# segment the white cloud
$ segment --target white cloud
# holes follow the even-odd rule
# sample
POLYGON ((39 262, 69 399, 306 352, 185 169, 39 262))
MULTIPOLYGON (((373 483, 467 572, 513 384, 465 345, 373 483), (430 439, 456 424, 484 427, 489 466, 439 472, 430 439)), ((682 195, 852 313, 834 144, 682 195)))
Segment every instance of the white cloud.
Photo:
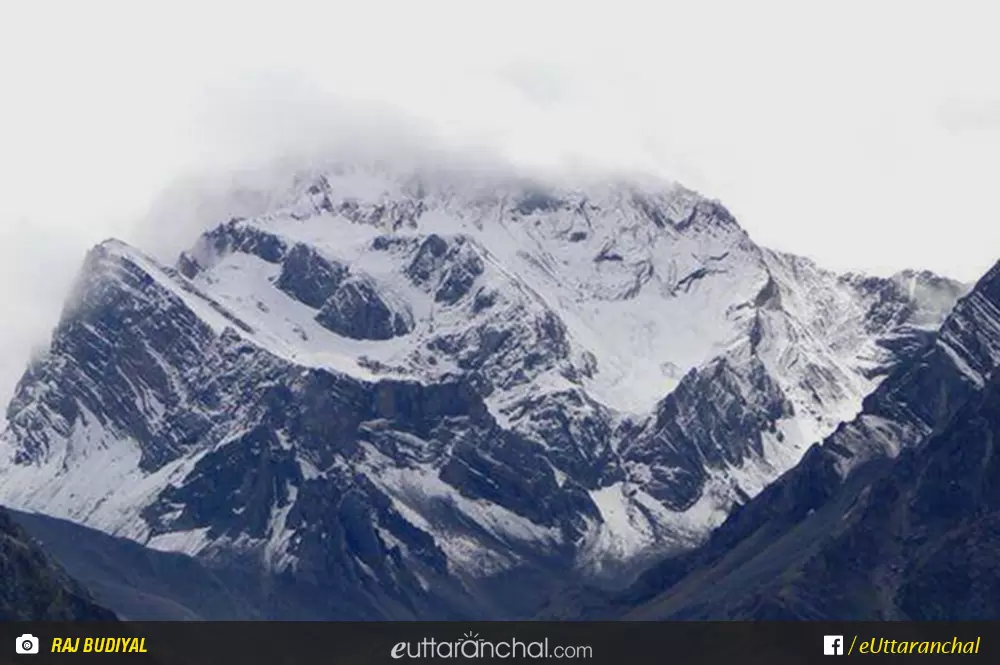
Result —
POLYGON ((826 5, 789 1, 581 2, 382 2, 209 2, 38 2, 7 6, 0 29, 0 74, 5 98, 0 110, 0 259, 5 264, 0 302, 16 320, 0 337, 0 345, 19 352, 49 327, 58 311, 59 293, 76 268, 74 256, 109 234, 131 234, 157 245, 184 242, 193 225, 184 219, 140 233, 130 224, 169 182, 192 169, 240 165, 286 149, 414 147, 428 143, 493 151, 512 161, 538 166, 567 164, 641 168, 672 177, 724 201, 759 241, 813 257, 834 268, 883 272, 916 265, 972 280, 1000 255, 1000 232, 992 195, 1000 161, 996 100, 1000 98, 1000 45, 992 33, 1000 14, 994 2, 957 1, 949 3, 850 0, 826 5))

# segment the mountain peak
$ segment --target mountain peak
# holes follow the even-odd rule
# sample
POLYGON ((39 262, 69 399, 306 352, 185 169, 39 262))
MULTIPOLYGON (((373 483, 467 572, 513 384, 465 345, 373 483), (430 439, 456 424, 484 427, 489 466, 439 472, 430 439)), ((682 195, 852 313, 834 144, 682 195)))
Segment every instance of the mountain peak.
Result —
POLYGON ((103 297, 107 295, 107 290, 100 287, 100 283, 117 282, 127 289, 141 290, 154 281, 161 279, 169 279, 169 270, 162 267, 153 259, 138 249, 119 239, 109 238, 91 248, 85 258, 64 307, 63 320, 78 314, 81 308, 92 307, 103 297))
POLYGON ((19 384, 0 456, 0 501, 82 523, 157 548, 228 562, 252 562, 266 575, 304 572, 316 584, 315 597, 347 599, 324 615, 412 617, 416 606, 434 607, 434 617, 455 609, 454 601, 501 608, 504 616, 523 614, 544 589, 523 587, 503 600, 483 595, 502 576, 537 578, 545 571, 618 583, 649 556, 695 544, 731 510, 796 462, 809 445, 859 409, 862 397, 913 350, 914 330, 933 327, 936 309, 920 305, 926 294, 876 280, 870 290, 795 257, 756 246, 723 205, 682 187, 657 181, 518 178, 497 172, 418 172, 381 166, 320 169, 280 181, 254 200, 267 203, 258 214, 223 216, 169 269, 113 239, 92 250, 50 349, 19 384))

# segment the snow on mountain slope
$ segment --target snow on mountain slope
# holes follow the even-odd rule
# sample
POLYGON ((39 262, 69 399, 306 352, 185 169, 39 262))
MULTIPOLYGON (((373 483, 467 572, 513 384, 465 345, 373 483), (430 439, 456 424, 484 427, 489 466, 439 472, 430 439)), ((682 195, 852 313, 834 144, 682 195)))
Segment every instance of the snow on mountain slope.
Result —
POLYGON ((613 580, 663 551, 694 544, 729 512, 797 461, 807 446, 853 415, 881 377, 932 333, 965 287, 929 274, 903 274, 890 279, 838 276, 799 258, 758 248, 722 206, 678 186, 634 181, 569 186, 495 177, 459 177, 367 167, 331 168, 305 173, 268 198, 278 203, 261 216, 229 221, 205 233, 172 270, 113 240, 92 251, 47 355, 28 369, 10 406, 0 459, 0 501, 212 560, 247 558, 348 593, 376 616, 413 616, 415 606, 450 612, 491 599, 489 581, 525 571, 553 571, 551 585, 571 574, 613 580))
MULTIPOLYGON (((968 580, 992 580, 995 564, 996 465, 992 442, 996 424, 1000 360, 1000 267, 998 263, 957 303, 939 329, 910 359, 899 363, 864 402, 862 412, 809 450, 796 466, 727 518, 702 546, 653 565, 629 591, 614 598, 589 618, 621 616, 644 620, 688 619, 817 620, 923 619, 960 616, 971 619, 996 618, 995 596, 968 580)), ((557 603, 556 612, 565 617, 567 605, 557 603)), ((572 608, 567 614, 579 619, 580 612, 572 608)))

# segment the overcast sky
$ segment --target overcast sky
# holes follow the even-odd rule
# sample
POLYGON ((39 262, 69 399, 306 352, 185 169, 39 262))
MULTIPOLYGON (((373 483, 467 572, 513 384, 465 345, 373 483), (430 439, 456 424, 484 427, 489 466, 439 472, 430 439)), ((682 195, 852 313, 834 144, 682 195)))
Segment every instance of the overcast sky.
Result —
POLYGON ((349 141, 390 146, 422 137, 446 146, 491 151, 525 166, 579 165, 650 170, 721 199, 759 242, 812 257, 831 268, 883 272, 921 266, 971 281, 1000 256, 1000 219, 993 201, 1000 167, 1000 40, 995 39, 1000 13, 997 2, 781 1, 532 2, 415 2, 177 1, 160 3, 35 1, 5 4, 0 13, 0 296, 5 322, 0 338, 0 387, 19 371, 25 349, 52 325, 62 293, 86 247, 112 234, 142 239, 134 224, 163 187, 192 170, 245 165, 292 148, 349 141))

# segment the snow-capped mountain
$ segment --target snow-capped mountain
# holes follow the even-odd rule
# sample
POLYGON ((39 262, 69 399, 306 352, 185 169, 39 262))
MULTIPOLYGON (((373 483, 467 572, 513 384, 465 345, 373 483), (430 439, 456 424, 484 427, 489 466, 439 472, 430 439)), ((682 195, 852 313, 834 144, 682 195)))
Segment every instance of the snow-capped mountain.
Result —
POLYGON ((626 594, 601 600, 585 596, 586 613, 601 616, 627 615, 639 619, 787 619, 836 620, 996 619, 996 548, 999 468, 993 444, 1000 407, 1000 263, 957 304, 938 332, 911 360, 901 363, 867 399, 861 413, 808 451, 799 464, 730 516, 701 547, 651 567, 626 594))
POLYGON ((118 241, 107 241, 90 252, 46 356, 33 363, 19 384, 0 446, 0 503, 73 521, 159 549, 183 552, 210 562, 260 566, 291 584, 313 585, 327 592, 317 614, 341 617, 508 616, 531 611, 535 599, 570 578, 614 583, 655 555, 696 544, 731 511, 799 461, 807 447, 856 414, 865 395, 930 337, 966 287, 927 273, 903 273, 888 279, 834 274, 803 259, 758 247, 722 205, 676 185, 636 180, 572 185, 370 167, 331 167, 304 172, 270 194, 261 215, 232 219, 206 232, 171 268, 118 241))

